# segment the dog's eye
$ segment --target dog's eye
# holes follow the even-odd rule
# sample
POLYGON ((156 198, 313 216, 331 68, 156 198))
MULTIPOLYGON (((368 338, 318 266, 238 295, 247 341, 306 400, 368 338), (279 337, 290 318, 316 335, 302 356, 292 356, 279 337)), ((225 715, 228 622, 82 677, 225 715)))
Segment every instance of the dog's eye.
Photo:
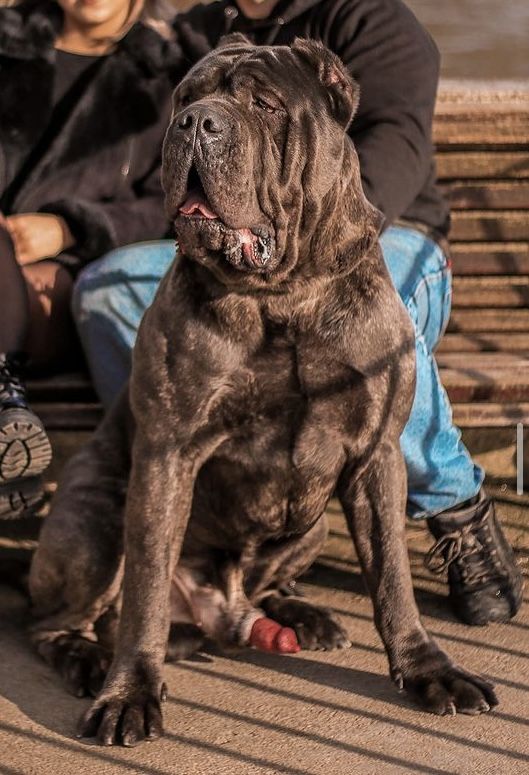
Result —
POLYGON ((255 97, 252 103, 259 108, 271 114, 278 112, 278 108, 268 103, 264 100, 260 98, 255 97))

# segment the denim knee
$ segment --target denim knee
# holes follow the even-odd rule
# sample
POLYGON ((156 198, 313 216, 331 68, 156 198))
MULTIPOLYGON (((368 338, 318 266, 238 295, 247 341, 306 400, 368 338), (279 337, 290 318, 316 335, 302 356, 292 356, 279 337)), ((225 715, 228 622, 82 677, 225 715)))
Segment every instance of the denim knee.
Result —
POLYGON ((81 272, 77 278, 73 289, 71 303, 72 313, 75 321, 79 323, 86 320, 92 312, 100 311, 104 314, 110 305, 111 287, 100 287, 99 276, 98 270, 104 266, 104 258, 95 262, 81 272))
POLYGON ((81 324, 89 320, 91 315, 96 314, 123 321, 130 317, 130 324, 138 325, 138 318, 150 304, 160 281, 173 261, 175 254, 175 243, 170 240, 157 240, 118 248, 92 263, 81 272, 74 287, 72 308, 75 320, 81 324))

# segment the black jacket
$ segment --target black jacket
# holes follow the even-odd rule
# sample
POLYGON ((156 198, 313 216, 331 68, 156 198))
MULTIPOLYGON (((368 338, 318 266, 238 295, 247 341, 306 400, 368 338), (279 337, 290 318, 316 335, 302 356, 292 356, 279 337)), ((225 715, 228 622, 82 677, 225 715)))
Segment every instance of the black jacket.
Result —
POLYGON ((188 67, 215 45, 224 33, 241 31, 258 44, 290 44, 296 36, 320 40, 341 57, 361 87, 360 107, 350 131, 360 158, 363 183, 368 199, 384 213, 388 224, 399 218, 419 222, 443 234, 447 234, 449 223, 448 208, 436 186, 431 135, 431 127, 439 73, 439 53, 432 39, 401 0, 280 0, 269 19, 261 21, 248 20, 231 0, 219 0, 207 6, 197 6, 187 13, 176 18, 175 27, 188 67))
MULTIPOLYGON (((177 45, 164 40, 150 28, 137 23, 111 54, 104 59, 65 119, 58 133, 18 188, 6 214, 30 212, 50 212, 64 217, 76 241, 67 262, 80 265, 119 245, 164 236, 167 230, 160 179, 161 145, 170 114, 170 97, 173 85, 181 74, 181 56, 177 45)), ((55 52, 53 44, 62 22, 62 12, 56 3, 42 4, 26 3, 14 8, 0 9, 0 197, 19 170, 23 160, 38 140, 51 115, 55 52)))

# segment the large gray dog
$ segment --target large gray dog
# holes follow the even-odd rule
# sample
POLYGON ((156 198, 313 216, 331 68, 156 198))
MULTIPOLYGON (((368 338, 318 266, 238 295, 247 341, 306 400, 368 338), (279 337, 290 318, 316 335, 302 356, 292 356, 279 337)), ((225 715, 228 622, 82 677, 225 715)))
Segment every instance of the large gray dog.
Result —
POLYGON ((173 118, 165 140, 163 177, 168 210, 174 222, 181 250, 140 327, 130 387, 92 440, 67 466, 32 568, 31 589, 38 619, 33 635, 41 654, 59 670, 77 695, 95 694, 114 655, 101 691, 81 723, 80 735, 96 735, 102 743, 131 745, 161 735, 162 666, 166 656, 183 657, 200 647, 205 637, 282 652, 347 646, 346 633, 329 612, 280 593, 280 588, 308 568, 321 550, 326 534, 324 511, 334 491, 340 498, 374 603, 375 621, 387 651, 392 677, 433 713, 481 713, 497 703, 490 684, 454 665, 422 627, 414 600, 404 530, 406 476, 398 439, 408 416, 414 390, 414 340, 411 325, 391 283, 377 240, 381 217, 363 196, 356 153, 346 133, 359 93, 340 61, 320 44, 297 40, 292 47, 254 47, 242 38, 231 38, 191 70, 175 93, 173 118))

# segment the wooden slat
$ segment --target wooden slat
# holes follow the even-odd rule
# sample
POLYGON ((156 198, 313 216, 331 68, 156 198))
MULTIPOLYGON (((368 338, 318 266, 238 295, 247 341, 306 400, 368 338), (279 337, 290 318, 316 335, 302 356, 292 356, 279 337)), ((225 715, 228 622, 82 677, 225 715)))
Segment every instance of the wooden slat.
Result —
POLYGON ((529 307, 529 276, 496 276, 494 277, 454 277, 453 282, 453 308, 485 308, 489 307, 518 308, 529 307))
MULTIPOLYGON (((500 427, 511 426, 517 422, 522 422, 529 426, 529 403, 505 403, 501 404, 473 402, 469 403, 452 403, 454 422, 461 427, 500 427)), ((68 404, 62 407, 55 405, 39 406, 39 415, 44 419, 47 428, 51 431, 65 430, 74 432, 80 430, 89 431, 94 429, 101 418, 102 412, 91 407, 68 404)))
POLYGON ((93 403, 86 403, 68 402, 60 403, 31 403, 32 408, 45 425, 48 430, 92 430, 102 418, 103 412, 100 405, 93 403))
POLYGON ((529 274, 529 242, 523 242, 461 243, 451 242, 451 254, 452 270, 455 275, 529 274))
POLYGON ((486 180, 477 182, 461 180, 443 184, 441 187, 448 199, 452 209, 492 209, 496 210, 509 209, 529 209, 529 180, 507 181, 496 181, 486 180))
POLYGON ((506 152, 489 151, 475 151, 441 152, 436 154, 438 178, 455 180, 468 179, 484 179, 497 178, 512 179, 529 178, 529 150, 506 152))
POLYGON ((67 401, 88 402, 95 402, 97 399, 89 378, 87 374, 80 372, 75 372, 38 378, 33 378, 28 380, 27 384, 30 400, 44 402, 60 402, 63 398, 67 401))
POLYGON ((524 402, 516 403, 492 403, 472 402, 470 403, 456 403, 452 405, 454 423, 462 428, 481 427, 513 427, 519 422, 529 426, 529 403, 524 402))
POLYGON ((507 240, 512 241, 529 239, 529 212, 525 210, 492 211, 482 210, 467 210, 465 211, 453 211, 452 216, 452 223, 450 235, 452 239, 460 241, 496 241, 507 240))
POLYGON ((529 135, 529 89, 526 82, 474 81, 449 81, 444 80, 439 89, 434 122, 434 136, 437 143, 474 145, 479 144, 525 144, 529 135))
POLYGON ((526 143, 529 135, 529 110, 512 111, 506 106, 504 110, 492 110, 487 107, 472 111, 464 107, 459 110, 452 105, 444 115, 438 108, 434 119, 433 130, 434 143, 441 147, 459 146, 493 145, 497 146, 520 145, 526 143))
POLYGON ((529 368, 522 372, 513 373, 509 367, 495 369, 487 374, 479 371, 474 375, 470 369, 466 373, 458 369, 441 369, 440 373, 442 381, 452 402, 488 401, 495 402, 529 402, 529 368))
POLYGON ((481 309, 477 310, 467 309, 453 309, 448 327, 449 332, 522 332, 529 332, 529 309, 508 310, 504 309, 481 309))
MULTIPOLYGON (((529 426, 529 403, 505 403, 501 404, 473 402, 469 403, 452 403, 454 422, 461 427, 506 427, 521 422, 529 426)), ((65 405, 39 405, 38 410, 39 414, 44 420, 49 431, 65 430, 74 432, 81 430, 93 430, 102 417, 102 411, 95 407, 70 404, 65 405)))
POLYGON ((502 334, 487 332, 472 334, 455 334, 453 333, 445 334, 436 350, 436 355, 440 353, 467 353, 489 351, 496 351, 517 352, 529 355, 529 333, 510 333, 502 334))
POLYGON ((476 354, 462 353, 440 353, 437 357, 441 378, 450 398, 454 402, 484 401, 499 402, 511 402, 529 401, 529 359, 519 354, 485 352, 476 354))
POLYGON ((435 355, 439 368, 459 369, 463 374, 482 375, 492 374, 496 370, 509 368, 513 374, 529 373, 529 358, 523 353, 497 352, 485 352, 471 353, 458 352, 454 353, 440 353, 435 355))

